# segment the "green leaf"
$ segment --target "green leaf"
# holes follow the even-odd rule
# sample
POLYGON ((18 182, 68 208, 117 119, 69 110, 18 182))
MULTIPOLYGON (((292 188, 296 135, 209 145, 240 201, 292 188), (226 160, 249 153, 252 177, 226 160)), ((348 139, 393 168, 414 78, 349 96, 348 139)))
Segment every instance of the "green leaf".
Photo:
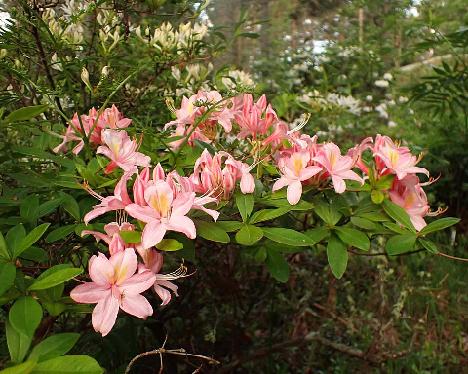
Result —
POLYGON ((16 110, 12 112, 5 118, 5 122, 10 123, 15 122, 26 121, 33 118, 46 111, 48 107, 48 103, 43 105, 40 105, 24 107, 16 110))
POLYGON ((327 252, 328 261, 330 265, 333 274, 338 280, 342 277, 347 267, 348 259, 348 254, 347 250, 346 245, 333 235, 328 241, 327 252))
POLYGON ((289 265, 282 254, 275 250, 267 250, 267 256, 265 262, 268 269, 270 273, 273 278, 280 282, 287 282, 290 272, 289 265))
POLYGON ((49 214, 55 210, 61 204, 63 200, 63 196, 59 197, 52 200, 47 201, 39 206, 38 211, 38 218, 42 217, 49 214))
POLYGON ((12 254, 12 258, 14 257, 13 255, 18 249, 20 245, 20 242, 25 238, 26 234, 26 232, 23 225, 21 224, 20 224, 13 227, 8 231, 5 239, 9 250, 12 254))
POLYGON ((40 239, 50 225, 50 223, 45 223, 40 225, 35 228, 19 242, 18 246, 15 248, 14 252, 14 256, 15 258, 19 256, 22 252, 28 248, 40 239))
POLYGON ((0 231, 0 257, 1 257, 8 260, 9 259, 11 259, 11 254, 9 250, 6 242, 4 237, 2 233, 0 231))
POLYGON ((17 331, 11 324, 7 319, 5 323, 7 344, 10 356, 12 362, 17 363, 22 362, 26 355, 32 341, 32 336, 28 336, 24 334, 17 331))
POLYGON ((274 219, 283 215, 291 211, 291 207, 281 207, 283 208, 271 209, 265 209, 255 212, 250 219, 249 222, 253 224, 256 223, 274 219))
POLYGON ((119 233, 121 237, 127 244, 133 244, 140 243, 141 241, 141 237, 142 233, 138 231, 129 231, 123 230, 119 233))
POLYGON ((70 224, 72 225, 68 225, 62 226, 52 231, 46 236, 45 241, 48 243, 52 243, 62 239, 74 232, 76 225, 77 224, 70 224))
POLYGON ((196 220, 195 222, 197 233, 200 237, 214 242, 225 243, 229 243, 230 241, 229 235, 218 225, 215 223, 200 220, 196 220))
POLYGON ((372 190, 371 193, 371 201, 375 204, 380 204, 384 201, 385 197, 384 193, 382 191, 378 190, 372 190))
POLYGON ((336 233, 342 242, 365 251, 369 250, 370 246, 370 241, 366 234, 358 230, 348 227, 340 226, 342 227, 335 227, 336 233))
POLYGON ((38 363, 31 373, 32 374, 100 374, 104 372, 95 359, 89 356, 83 355, 67 355, 63 356, 57 357, 38 363))
POLYGON ((383 225, 384 226, 392 231, 397 233, 400 234, 407 234, 409 231, 405 228, 400 225, 393 222, 384 222, 383 225))
POLYGON ((417 238, 416 234, 405 234, 401 235, 397 235, 389 238, 386 244, 386 250, 389 255, 396 255, 408 252, 412 250, 415 244, 417 238))
POLYGON ((419 233, 421 235, 426 235, 433 232, 442 230, 449 227, 454 225, 461 221, 460 220, 460 219, 452 217, 445 217, 447 218, 442 218, 437 220, 430 223, 422 229, 419 233))
POLYGON ((235 237, 236 241, 240 244, 249 246, 252 245, 257 242, 263 237, 263 233, 262 229, 253 225, 247 224, 246 224, 236 233, 235 237))
POLYGON ((435 243, 429 240, 419 238, 418 241, 423 247, 431 253, 435 254, 439 253, 439 252, 435 243))
POLYGON ((389 200, 384 200, 382 204, 382 206, 385 212, 393 219, 397 222, 401 224, 412 231, 415 231, 414 227, 411 222, 410 218, 407 212, 401 207, 397 205, 389 200))
POLYGON ((57 265, 48 269, 37 279, 29 286, 28 290, 40 290, 50 288, 57 285, 65 282, 81 274, 84 271, 80 268, 73 268, 69 267, 65 268, 61 267, 61 265, 57 265))
POLYGON ((0 296, 2 296, 14 283, 16 276, 16 266, 11 263, 0 263, 0 296))
POLYGON ((315 244, 320 242, 324 239, 329 236, 330 232, 330 230, 326 227, 316 227, 316 228, 305 230, 304 234, 308 236, 312 243, 315 244))
POLYGON ((243 222, 247 222, 248 217, 249 217, 253 210, 254 204, 254 199, 253 194, 247 194, 237 193, 235 197, 236 204, 241 215, 243 222))
POLYGON ((350 220, 353 225, 360 228, 368 230, 374 230, 378 227, 372 221, 365 218, 357 217, 351 217, 351 219, 350 220))
POLYGON ((36 361, 32 360, 29 360, 25 362, 15 366, 9 367, 0 371, 0 374, 29 374, 36 365, 36 361))
POLYGON ((291 229, 281 228, 273 228, 263 227, 262 229, 265 237, 273 241, 278 243, 285 244, 293 246, 309 246, 314 244, 312 240, 306 235, 300 232, 291 229))
POLYGON ((37 196, 35 195, 31 195, 29 196, 23 200, 20 206, 20 215, 23 220, 27 222, 31 222, 36 220, 37 219, 39 204, 39 200, 37 196))
POLYGON ((238 221, 217 221, 216 224, 220 227, 227 232, 233 232, 239 230, 243 225, 243 223, 238 221))
POLYGON ((163 239, 162 241, 157 244, 156 243, 156 248, 163 251, 177 251, 183 248, 183 244, 174 239, 163 239))
POLYGON ((73 196, 64 193, 63 197, 63 201, 61 205, 76 221, 80 221, 81 217, 80 212, 80 208, 77 202, 73 196))
POLYGON ((33 348, 29 356, 29 359, 35 359, 39 362, 47 360, 58 356, 62 356, 72 349, 75 344, 81 335, 77 333, 59 333, 51 336, 42 341, 33 348))
POLYGON ((9 320, 13 328, 18 332, 32 338, 36 329, 38 326, 42 318, 42 309, 39 303, 35 299, 30 296, 24 296, 16 300, 9 312, 9 320))
POLYGON ((342 215, 335 209, 330 205, 329 205, 321 203, 315 206, 315 212, 323 221, 329 225, 334 226, 340 219, 342 215))

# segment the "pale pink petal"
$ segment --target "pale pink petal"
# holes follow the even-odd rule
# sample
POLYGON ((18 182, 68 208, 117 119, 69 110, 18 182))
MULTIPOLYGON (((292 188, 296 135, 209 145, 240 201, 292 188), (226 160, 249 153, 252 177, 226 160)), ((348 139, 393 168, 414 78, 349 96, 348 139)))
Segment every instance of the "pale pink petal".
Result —
POLYGON ((111 293, 110 286, 101 286, 93 282, 86 282, 77 286, 70 292, 70 296, 75 302, 82 303, 98 303, 100 300, 105 298, 111 293))
POLYGON ((185 215, 189 212, 193 205, 194 204, 195 194, 194 192, 188 192, 184 193, 179 193, 177 197, 173 202, 172 209, 172 215, 180 216, 184 216, 185 215))
POLYGON ((281 177, 275 182, 272 188, 273 193, 274 192, 286 186, 292 181, 284 177, 281 177))
POLYGON ((102 215, 110 211, 114 210, 113 208, 108 206, 102 207, 98 205, 99 206, 95 206, 90 212, 85 215, 84 219, 84 223, 87 224, 92 220, 97 217, 102 215))
POLYGON ((307 167, 301 171, 300 176, 300 180, 303 181, 307 180, 311 178, 315 175, 322 171, 322 169, 321 167, 311 166, 309 167, 307 167))
POLYGON ((127 294, 125 293, 135 294, 142 293, 153 285, 156 279, 156 277, 152 271, 147 270, 136 274, 129 278, 119 285, 119 289, 120 289, 122 293, 127 294))
POLYGON ((144 249, 149 248, 159 243, 163 239, 167 229, 166 225, 161 223, 162 222, 154 220, 148 223, 147 223, 143 231, 142 236, 142 245, 144 249))
POLYGON ((343 193, 345 190, 346 189, 346 185, 344 181, 341 177, 333 175, 332 176, 332 182, 336 193, 343 193))
POLYGON ((125 211, 132 217, 138 220, 143 222, 148 223, 155 220, 157 218, 154 211, 151 207, 147 206, 143 207, 136 204, 131 204, 125 207, 125 211))
POLYGON ((131 277, 136 272, 137 268, 137 256, 133 248, 128 248, 123 251, 118 252, 110 257, 109 261, 112 265, 114 269, 114 278, 117 285, 121 285, 124 281, 131 277))
POLYGON ((180 232, 185 234, 188 238, 193 239, 196 237, 196 229, 193 221, 189 218, 185 216, 176 216, 172 215, 167 225, 168 230, 180 232))
POLYGON ((416 230, 419 231, 423 229, 427 224, 424 219, 420 216, 416 215, 411 215, 410 218, 411 221, 416 230))
POLYGON ((153 314, 153 310, 150 304, 147 299, 143 296, 138 294, 124 294, 121 300, 120 308, 129 314, 139 318, 145 319, 153 314))
POLYGON ((172 297, 172 296, 171 292, 164 288, 158 285, 158 283, 157 282, 154 286, 154 289, 156 293, 160 298, 162 301, 161 305, 167 305, 170 301, 172 297))
POLYGON ((296 205, 299 201, 301 197, 302 191, 302 185, 300 181, 295 181, 290 184, 289 185, 287 189, 287 198, 288 202, 292 205, 296 205))
POLYGON ((113 297, 110 293, 108 296, 99 302, 94 309, 92 315, 92 323, 95 331, 100 332, 102 336, 106 336, 110 331, 114 325, 118 314, 119 308, 119 303, 118 299, 113 297))
POLYGON ((240 184, 241 192, 244 194, 253 193, 255 188, 255 183, 254 178, 250 173, 246 172, 245 171, 242 175, 240 184))
POLYGON ((355 172, 351 170, 348 170, 340 172, 338 176, 344 179, 353 180, 360 182, 362 185, 364 182, 364 180, 355 172))
POLYGON ((100 232, 89 230, 84 230, 81 232, 81 236, 89 235, 93 235, 96 239, 97 242, 99 242, 99 240, 103 240, 105 243, 109 244, 111 240, 109 236, 106 234, 100 232))
POLYGON ((114 269, 111 263, 102 253, 98 253, 98 256, 92 256, 89 262, 89 273, 90 277, 93 281, 95 283, 99 285, 106 286, 110 284, 114 275, 114 269))

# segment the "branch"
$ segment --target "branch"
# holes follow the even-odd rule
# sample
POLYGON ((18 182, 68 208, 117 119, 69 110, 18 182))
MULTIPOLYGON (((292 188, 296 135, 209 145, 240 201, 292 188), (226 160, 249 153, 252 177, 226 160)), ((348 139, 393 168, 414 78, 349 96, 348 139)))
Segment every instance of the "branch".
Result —
POLYGON ((163 364, 162 355, 165 354, 187 357, 192 357, 208 361, 209 365, 219 365, 220 362, 211 357, 203 355, 193 354, 187 353, 183 348, 177 349, 166 350, 163 343, 163 347, 150 351, 142 353, 134 357, 129 363, 125 371, 125 374, 129 374, 134 363, 140 358, 155 355, 159 355, 160 359, 161 365, 159 373, 162 373, 163 368, 163 364))
POLYGON ((468 259, 466 258, 462 258, 454 256, 449 255, 441 252, 438 252, 437 255, 443 257, 449 258, 450 259, 464 262, 468 262, 468 259))

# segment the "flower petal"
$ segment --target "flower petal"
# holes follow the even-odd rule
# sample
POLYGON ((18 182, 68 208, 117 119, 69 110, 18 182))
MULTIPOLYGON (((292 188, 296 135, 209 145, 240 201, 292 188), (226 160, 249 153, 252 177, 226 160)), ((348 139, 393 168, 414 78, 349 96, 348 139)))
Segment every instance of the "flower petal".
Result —
POLYGON ((129 293, 132 294, 138 294, 143 292, 148 289, 155 283, 156 277, 152 271, 147 270, 136 274, 129 278, 119 285, 119 289, 125 294, 129 293))
POLYGON ((89 274, 93 282, 99 285, 106 286, 110 284, 114 275, 114 269, 111 263, 104 254, 98 252, 98 256, 92 256, 89 262, 89 274))
POLYGON ((167 225, 168 230, 180 232, 185 234, 188 238, 193 239, 196 237, 196 229, 193 221, 189 218, 185 216, 176 216, 172 215, 167 225))
POLYGON ((302 185, 300 181, 292 181, 294 182, 290 183, 287 189, 287 198, 288 202, 292 205, 296 205, 299 201, 301 197, 302 191, 302 185))
POLYGON ((112 255, 109 260, 112 265, 114 269, 114 280, 117 285, 121 285, 124 281, 128 279, 136 273, 137 267, 137 256, 133 248, 128 248, 123 251, 120 251, 112 255))
POLYGON ((126 313, 130 314, 139 318, 145 319, 153 314, 153 310, 150 304, 147 299, 143 296, 138 294, 124 294, 121 300, 120 308, 126 312, 126 313))
POLYGON ((70 292, 70 296, 75 302, 82 303, 97 303, 101 300, 107 297, 110 292, 110 288, 108 287, 101 286, 93 282, 86 282, 77 286, 70 292))
POLYGON ((144 249, 149 248, 160 242, 163 239, 167 229, 166 225, 157 220, 154 220, 148 223, 147 223, 143 231, 142 236, 142 245, 144 249))
POLYGON ((106 299, 101 300, 93 310, 92 319, 92 323, 95 331, 100 332, 102 336, 106 336, 110 331, 114 325, 118 314, 119 308, 119 301, 110 294, 105 298, 106 299))

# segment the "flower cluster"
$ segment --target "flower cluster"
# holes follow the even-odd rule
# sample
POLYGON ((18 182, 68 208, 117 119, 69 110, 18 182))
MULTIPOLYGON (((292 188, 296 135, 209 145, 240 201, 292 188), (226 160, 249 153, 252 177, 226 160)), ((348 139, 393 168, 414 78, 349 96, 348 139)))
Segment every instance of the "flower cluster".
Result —
POLYGON ((115 105, 111 105, 113 107, 104 109, 102 112, 98 112, 94 107, 90 110, 88 115, 79 115, 75 113, 65 133, 62 137, 63 141, 54 150, 55 153, 68 151, 67 145, 68 143, 77 141, 78 143, 73 149, 73 153, 76 154, 80 153, 84 146, 85 142, 83 138, 87 138, 90 144, 97 145, 106 144, 107 142, 104 129, 120 129, 127 128, 131 123, 131 119, 125 118, 115 105))
MULTIPOLYGON (((367 179, 372 186, 382 178, 393 178, 385 191, 391 200, 407 211, 416 230, 421 230, 425 225, 424 217, 429 213, 429 206, 417 174, 428 174, 427 170, 416 166, 420 158, 413 155, 407 147, 400 146, 385 136, 377 135, 375 139, 368 138, 343 154, 336 144, 329 142, 319 143, 317 137, 301 133, 306 121, 292 128, 280 119, 264 95, 255 101, 249 93, 225 99, 216 91, 202 92, 182 99, 181 108, 173 109, 176 119, 165 125, 177 139, 169 143, 173 149, 194 146, 196 139, 208 143, 222 140, 222 134, 230 134, 238 143, 243 160, 224 150, 211 154, 206 148, 195 162, 190 175, 181 175, 176 169, 166 173, 160 163, 151 169, 151 158, 138 151, 139 143, 130 138, 125 130, 132 120, 124 118, 115 106, 105 110, 100 114, 93 108, 88 115, 74 116, 59 149, 64 149, 68 142, 80 139, 73 152, 78 153, 83 145, 79 136, 85 134, 91 143, 99 145, 96 152, 111 160, 105 169, 105 173, 113 173, 120 169, 121 175, 112 195, 103 197, 86 186, 87 190, 100 201, 83 219, 86 223, 108 212, 116 211, 120 221, 105 225, 105 233, 84 230, 83 234, 91 234, 108 245, 109 258, 100 253, 89 261, 89 272, 92 282, 84 283, 73 290, 71 296, 76 302, 97 303, 93 313, 93 327, 104 335, 108 333, 114 324, 119 309, 140 318, 146 318, 153 313, 150 303, 140 294, 152 286, 165 305, 171 300, 171 290, 176 294, 177 286, 170 281, 186 275, 185 267, 166 275, 160 274, 164 256, 158 251, 170 231, 185 235, 188 239, 196 239, 197 228, 191 217, 198 210, 218 220, 220 201, 229 201, 238 184, 242 193, 249 194, 255 191, 256 185, 252 170, 263 165, 268 168, 270 176, 279 176, 269 189, 274 192, 287 186, 287 199, 292 206, 300 201, 304 188, 327 189, 331 186, 339 195, 349 189, 345 181, 355 181, 351 189, 360 190, 367 179), (135 231, 135 226, 127 220, 128 216, 135 219, 142 229, 138 243, 128 244, 122 238, 122 232, 135 231), (128 193, 128 183, 132 183, 132 195, 128 193)), ((259 183, 270 182, 270 177, 259 183)))

